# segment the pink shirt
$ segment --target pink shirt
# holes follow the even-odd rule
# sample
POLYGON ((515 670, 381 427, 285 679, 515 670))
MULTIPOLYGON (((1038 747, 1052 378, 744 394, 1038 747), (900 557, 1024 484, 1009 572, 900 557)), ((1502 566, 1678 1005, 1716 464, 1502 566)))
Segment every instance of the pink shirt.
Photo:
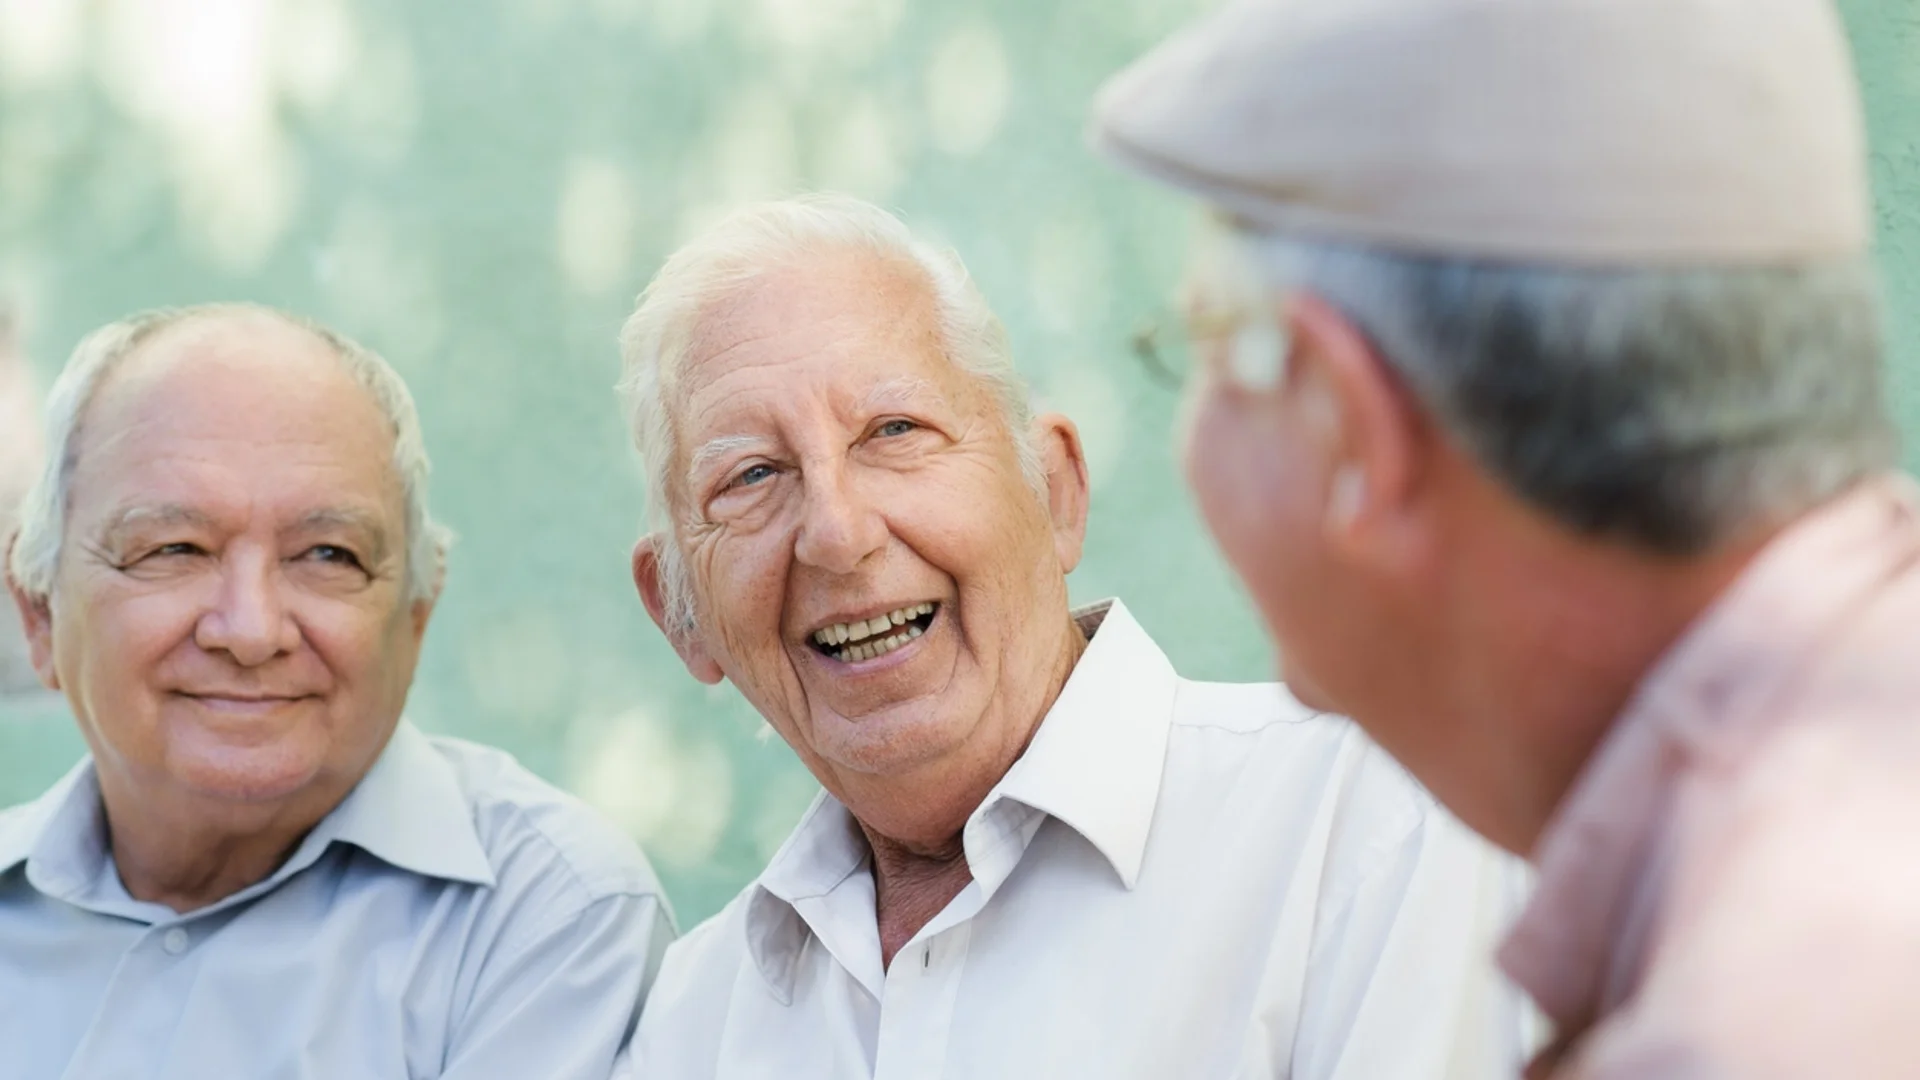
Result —
POLYGON ((1500 953, 1502 964, 1562 1030, 1576 1035, 1555 1080, 1739 1078, 1920 1078, 1920 491, 1906 477, 1888 476, 1862 486, 1784 532, 1653 670, 1551 822, 1536 852, 1539 891, 1500 953))

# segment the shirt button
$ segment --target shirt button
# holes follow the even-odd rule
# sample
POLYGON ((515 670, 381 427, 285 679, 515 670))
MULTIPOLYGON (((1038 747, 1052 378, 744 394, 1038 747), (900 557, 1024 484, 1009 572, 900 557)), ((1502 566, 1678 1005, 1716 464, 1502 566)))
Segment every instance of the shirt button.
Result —
POLYGON ((168 954, 177 956, 185 952, 189 948, 190 940, 189 932, 177 927, 167 931, 163 938, 162 943, 164 949, 168 954))

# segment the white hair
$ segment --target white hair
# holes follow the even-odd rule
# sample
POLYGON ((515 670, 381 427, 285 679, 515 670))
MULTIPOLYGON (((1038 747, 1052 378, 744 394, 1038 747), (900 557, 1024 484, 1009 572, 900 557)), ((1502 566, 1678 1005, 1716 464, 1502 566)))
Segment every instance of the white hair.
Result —
POLYGON ((1783 523, 1898 459, 1898 436, 1884 401, 1880 301, 1876 276, 1868 259, 1761 268, 1574 268, 1403 254, 1359 245, 1244 232, 1237 243, 1269 287, 1315 294, 1353 319, 1424 408, 1492 473, 1571 528, 1676 555, 1694 554, 1746 530, 1783 523))
POLYGON ((844 195, 811 194, 752 205, 736 211, 671 256, 644 291, 620 335, 624 375, 619 385, 633 437, 645 467, 649 528, 654 531, 669 626, 681 631, 693 625, 693 599, 670 512, 675 441, 671 396, 704 319, 714 307, 763 275, 831 252, 858 251, 913 267, 925 280, 934 302, 939 335, 949 362, 992 389, 1024 474, 1037 493, 1045 488, 1044 469, 1031 431, 1032 413, 1026 386, 1014 366, 1005 330, 955 254, 920 242, 898 218, 881 208, 844 195))
POLYGON ((223 303, 142 312, 103 326, 80 341, 50 391, 46 405, 47 455, 43 471, 23 498, 9 568, 12 578, 28 596, 43 601, 52 595, 63 548, 71 481, 77 466, 85 411, 107 377, 143 344, 165 329, 196 319, 262 314, 314 334, 334 351, 351 377, 368 393, 394 431, 392 463, 404 491, 407 541, 406 580, 408 600, 431 600, 439 593, 452 534, 432 519, 427 506, 427 483, 430 470, 413 398, 397 372, 379 355, 348 338, 309 319, 253 304, 223 303))

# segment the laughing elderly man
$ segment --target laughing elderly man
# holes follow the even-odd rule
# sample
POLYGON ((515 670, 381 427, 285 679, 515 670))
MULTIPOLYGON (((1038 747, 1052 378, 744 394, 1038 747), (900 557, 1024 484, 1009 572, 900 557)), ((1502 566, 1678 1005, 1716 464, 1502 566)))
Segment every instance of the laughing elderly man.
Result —
POLYGON ((1194 320, 1212 342, 1198 388, 1188 467, 1210 523, 1264 611, 1294 675, 1353 716, 1483 834, 1538 860, 1541 888, 1502 956, 1560 1028, 1534 1073, 1595 1080, 1707 1078, 1909 1080, 1920 1072, 1920 497, 1902 474, 1887 412, 1861 110, 1839 18, 1828 0, 1255 0, 1226 7, 1115 80, 1101 100, 1097 141, 1128 164, 1199 194, 1229 213, 1243 271, 1196 283, 1194 320))
POLYGON ((40 678, 66 695, 92 754, 39 801, 0 813, 0 1069, 7 1080, 217 1078, 341 1080, 603 1080, 626 1040, 670 929, 652 874, 632 844, 497 751, 422 734, 399 719, 442 576, 444 535, 427 514, 427 463, 412 402, 396 373, 374 354, 323 329, 263 309, 215 307, 140 315, 96 331, 76 351, 48 400, 49 466, 26 502, 8 573, 40 678))
POLYGON ((634 1046, 637 1078, 1013 1078, 1493 1078, 1517 1069, 1518 1015, 1478 951, 1498 924, 1514 884, 1509 863, 1469 837, 1347 722, 1310 713, 1273 686, 1185 682, 1119 602, 1070 613, 1065 577, 1079 559, 1089 491, 1077 430, 1062 416, 1031 417, 999 324, 956 262, 919 244, 885 212, 851 200, 813 197, 745 209, 674 255, 650 286, 625 331, 626 392, 663 527, 637 545, 633 567, 643 601, 696 678, 734 683, 826 788, 757 882, 670 952, 634 1046))

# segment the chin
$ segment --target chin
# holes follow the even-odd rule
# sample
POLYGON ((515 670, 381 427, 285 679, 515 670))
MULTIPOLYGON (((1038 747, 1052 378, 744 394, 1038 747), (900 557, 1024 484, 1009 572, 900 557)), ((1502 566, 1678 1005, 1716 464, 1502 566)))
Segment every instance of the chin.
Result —
POLYGON ((1306 674, 1289 665, 1283 654, 1276 656, 1275 665, 1278 679, 1294 699, 1309 709, 1321 712, 1341 712, 1336 703, 1306 674))
POLYGON ((176 783, 202 797, 219 801, 253 804, 290 800, 314 784, 325 771, 326 757, 317 748, 301 744, 301 740, 279 740, 260 746, 216 746, 198 745, 174 746, 168 756, 167 771, 176 783))
POLYGON ((1290 694, 1302 705, 1313 711, 1327 713, 1343 713, 1337 703, 1309 682, 1295 677, 1291 677, 1283 672, 1281 678, 1282 683, 1290 694))
POLYGON ((828 726, 832 733, 824 740, 817 736, 828 733, 816 729, 815 753, 841 768, 876 776, 907 774, 950 755, 963 747, 969 732, 946 716, 913 715, 905 710, 899 715, 870 715, 854 721, 836 717, 828 726))

